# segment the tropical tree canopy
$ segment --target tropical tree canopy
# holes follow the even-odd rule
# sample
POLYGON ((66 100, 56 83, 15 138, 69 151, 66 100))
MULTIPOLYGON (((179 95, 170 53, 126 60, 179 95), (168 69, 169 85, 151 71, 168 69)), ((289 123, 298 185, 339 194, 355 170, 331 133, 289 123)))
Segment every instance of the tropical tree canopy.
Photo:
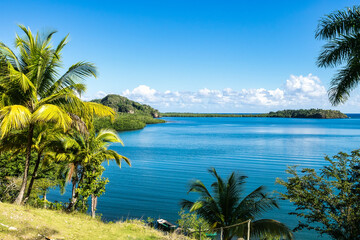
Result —
POLYGON ((59 44, 54 48, 51 44, 52 37, 55 33, 55 31, 44 34, 37 33, 35 36, 29 28, 19 25, 24 34, 23 38, 16 34, 15 45, 17 49, 18 55, 1 41, 0 44, 0 122, 0 138, 5 137, 10 131, 23 129, 27 131, 26 159, 22 185, 16 203, 19 204, 22 202, 26 186, 32 146, 34 127, 39 124, 45 124, 52 123, 58 128, 65 130, 71 127, 77 128, 79 130, 86 131, 86 123, 89 122, 94 114, 101 116, 114 116, 113 109, 94 103, 85 103, 78 97, 83 93, 86 88, 82 81, 89 77, 96 77, 96 68, 92 63, 84 62, 78 62, 71 66, 64 74, 60 74, 61 70, 61 51, 67 43, 67 36, 61 40, 59 44))
POLYGON ((325 159, 329 164, 318 171, 314 169, 308 168, 297 171, 295 166, 289 167, 287 173, 291 175, 286 181, 277 178, 278 183, 286 187, 286 192, 280 194, 286 199, 292 202, 297 208, 289 214, 297 216, 300 221, 294 231, 305 229, 314 230, 321 234, 325 234, 329 236, 333 239, 340 239, 345 240, 360 239, 360 182, 360 150, 354 150, 351 155, 341 152, 331 158, 326 155, 325 159))
MULTIPOLYGON (((98 197, 103 193, 107 182, 101 176, 104 168, 101 164, 105 161, 114 160, 120 168, 123 160, 131 167, 131 163, 129 159, 108 148, 111 143, 117 143, 124 144, 115 131, 104 129, 100 130, 96 135, 94 129, 87 134, 83 134, 77 131, 63 135, 60 139, 62 143, 63 149, 53 154, 55 155, 52 157, 58 161, 67 161, 69 168, 68 180, 72 180, 72 197, 67 209, 70 211, 74 210, 79 199, 79 194, 85 203, 87 199, 92 194, 94 199, 98 197)), ((93 217, 95 213, 96 203, 93 209, 93 217)))
POLYGON ((334 12, 322 18, 318 25, 315 36, 317 39, 326 40, 327 42, 324 46, 317 60, 317 65, 320 67, 330 67, 343 66, 332 79, 330 89, 328 90, 329 100, 334 106, 345 102, 348 98, 351 90, 352 90, 358 85, 360 78, 360 6, 354 6, 354 7, 334 12))
POLYGON ((200 195, 197 201, 182 200, 181 204, 183 208, 187 209, 191 212, 195 212, 209 223, 212 229, 220 233, 220 228, 223 228, 223 240, 230 240, 234 236, 246 238, 248 229, 246 224, 239 225, 231 228, 225 228, 229 226, 251 220, 250 231, 251 237, 256 237, 260 238, 267 237, 281 237, 284 239, 293 239, 293 234, 284 224, 278 221, 270 219, 258 219, 265 212, 274 208, 280 208, 274 198, 265 193, 263 185, 259 187, 243 198, 243 187, 245 183, 246 176, 239 175, 235 172, 231 173, 226 180, 222 179, 213 167, 208 171, 215 177, 216 181, 211 185, 212 189, 212 194, 200 180, 192 181, 188 192, 194 192, 200 195))

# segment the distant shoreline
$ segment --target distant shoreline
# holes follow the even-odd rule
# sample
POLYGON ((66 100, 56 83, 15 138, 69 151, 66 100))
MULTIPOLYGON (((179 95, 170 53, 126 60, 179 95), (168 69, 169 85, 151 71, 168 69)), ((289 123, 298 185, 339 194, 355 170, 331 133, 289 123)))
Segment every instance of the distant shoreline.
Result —
POLYGON ((174 112, 164 113, 161 114, 162 117, 256 117, 289 118, 299 118, 322 119, 339 119, 350 118, 344 114, 337 110, 310 109, 300 109, 298 110, 285 110, 274 112, 264 113, 242 114, 229 114, 223 113, 225 114, 217 113, 178 113, 174 112))

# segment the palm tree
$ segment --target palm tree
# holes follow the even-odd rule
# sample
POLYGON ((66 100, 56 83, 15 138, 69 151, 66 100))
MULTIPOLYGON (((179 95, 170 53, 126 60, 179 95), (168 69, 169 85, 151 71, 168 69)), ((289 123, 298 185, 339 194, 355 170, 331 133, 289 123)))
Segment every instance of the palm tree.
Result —
MULTIPOLYGON (((59 129, 53 128, 49 125, 40 125, 35 127, 34 130, 32 142, 33 144, 31 148, 33 153, 36 153, 37 157, 36 158, 34 167, 28 187, 24 202, 26 202, 30 196, 40 165, 41 161, 50 156, 50 158, 57 149, 58 142, 57 140, 62 133, 59 129)), ((16 155, 20 153, 24 154, 24 149, 26 149, 26 145, 27 133, 25 130, 19 130, 15 131, 12 131, 0 140, 0 152, 12 152, 12 155, 16 155)))
MULTIPOLYGON (((69 164, 70 170, 69 179, 72 179, 72 197, 67 210, 72 210, 77 201, 79 193, 76 189, 79 189, 81 184, 82 184, 87 172, 92 172, 99 171, 99 177, 103 171, 99 169, 104 161, 115 160, 118 166, 121 167, 121 161, 124 160, 131 167, 131 163, 129 159, 108 148, 111 143, 123 143, 117 134, 111 130, 101 129, 96 135, 94 131, 92 131, 88 134, 83 134, 76 132, 63 138, 62 139, 66 152, 58 154, 57 159, 66 159, 70 160, 69 164)), ((97 194, 92 193, 92 216, 95 217, 95 213, 97 202, 97 194)))
POLYGON ((38 33, 34 36, 29 28, 19 25, 25 36, 23 37, 16 36, 15 43, 20 56, 18 56, 7 46, 0 42, 0 55, 1 61, 0 68, 0 137, 2 138, 8 134, 12 130, 24 129, 27 131, 25 167, 20 191, 15 203, 18 204, 22 203, 26 187, 33 140, 34 129, 36 125, 51 122, 57 127, 66 130, 72 126, 80 129, 85 125, 80 122, 87 122, 92 114, 96 114, 104 116, 114 115, 113 110, 99 104, 82 102, 78 96, 82 94, 85 89, 85 85, 81 82, 86 78, 92 76, 96 77, 96 69, 93 64, 85 62, 79 62, 73 65, 62 75, 60 75, 61 57, 61 51, 67 43, 67 36, 60 41, 56 48, 51 47, 51 40, 55 31, 42 35, 38 33))
POLYGON ((345 102, 348 98, 351 90, 352 90, 358 85, 360 78, 360 6, 354 6, 354 7, 334 12, 322 18, 319 22, 315 36, 318 39, 329 41, 323 46, 323 49, 318 58, 317 63, 318 67, 332 67, 346 65, 338 71, 331 81, 331 86, 328 92, 330 102, 334 105, 345 102))
POLYGON ((188 192, 195 192, 200 195, 199 199, 195 202, 187 200, 182 200, 181 204, 183 208, 190 210, 190 212, 194 212, 206 220, 210 224, 211 228, 219 233, 223 229, 223 240, 231 240, 234 236, 246 238, 247 234, 247 223, 233 227, 227 228, 226 227, 246 221, 251 219, 251 237, 256 237, 261 239, 265 237, 273 237, 271 238, 281 237, 285 239, 293 239, 293 235, 289 229, 283 224, 275 220, 269 219, 263 219, 257 220, 263 213, 274 208, 280 208, 274 199, 264 192, 264 187, 260 186, 248 195, 242 198, 243 192, 243 186, 245 182, 246 176, 242 176, 232 172, 225 182, 219 175, 213 167, 208 171, 217 179, 211 186, 213 190, 213 194, 211 194, 204 184, 199 180, 192 181, 188 192))

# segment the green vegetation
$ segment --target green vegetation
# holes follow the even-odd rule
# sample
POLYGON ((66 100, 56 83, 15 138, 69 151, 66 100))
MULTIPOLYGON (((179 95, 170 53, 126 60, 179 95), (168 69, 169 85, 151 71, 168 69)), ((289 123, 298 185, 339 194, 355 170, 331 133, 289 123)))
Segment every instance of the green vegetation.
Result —
POLYGON ((94 103, 84 103, 76 96, 84 91, 85 86, 81 81, 87 77, 96 76, 96 70, 93 64, 83 62, 79 62, 71 66, 62 76, 59 74, 61 62, 61 51, 65 46, 67 42, 67 37, 62 39, 56 48, 52 48, 50 41, 55 31, 42 35, 38 33, 35 37, 30 30, 21 25, 19 25, 25 36, 20 38, 17 34, 15 41, 17 49, 20 54, 17 57, 12 50, 4 44, 0 43, 1 66, 0 83, 0 89, 1 93, 0 98, 0 126, 1 138, 13 134, 18 134, 18 131, 23 131, 26 137, 24 173, 18 196, 15 201, 18 204, 22 204, 27 183, 30 164, 31 153, 33 149, 33 138, 36 130, 44 125, 53 126, 64 131, 71 128, 76 128, 83 123, 86 123, 95 114, 102 116, 110 116, 114 114, 111 109, 100 104, 94 103))
POLYGON ((114 118, 115 113, 112 108, 93 102, 84 102, 77 96, 84 92, 85 86, 82 82, 85 78, 96 75, 96 69, 93 64, 82 62, 72 65, 63 75, 59 75, 61 63, 61 51, 67 43, 67 37, 63 38, 57 46, 53 49, 51 42, 54 32, 33 35, 29 28, 19 25, 25 37, 16 36, 16 45, 19 56, 4 44, 0 43, 0 166, 1 170, 0 189, 1 200, 21 204, 26 203, 33 206, 84 212, 88 210, 88 198, 92 197, 92 215, 95 216, 97 199, 105 190, 105 186, 108 180, 102 176, 104 169, 101 165, 105 160, 114 160, 120 165, 121 160, 125 160, 130 165, 130 160, 112 150, 107 149, 111 142, 122 142, 114 131, 100 129, 96 134, 93 124, 94 117, 105 117, 114 118), (46 195, 49 189, 58 186, 63 190, 67 181, 71 181, 73 186, 72 198, 69 203, 52 203, 46 200, 46 195))
POLYGON ((204 184, 199 179, 191 182, 188 192, 194 192, 200 195, 199 199, 195 202, 187 200, 183 200, 181 204, 183 208, 195 213, 202 218, 205 219, 214 231, 221 233, 221 228, 223 228, 223 240, 229 240, 235 237, 241 237, 246 239, 248 230, 247 223, 239 225, 233 227, 229 227, 246 221, 251 219, 250 230, 251 238, 263 239, 264 237, 269 238, 294 239, 291 231, 283 224, 275 220, 269 219, 257 219, 265 212, 274 208, 279 208, 275 199, 264 192, 264 187, 260 186, 248 195, 243 197, 243 186, 247 177, 239 175, 234 172, 231 173, 225 181, 219 176, 214 168, 208 171, 217 179, 211 186, 214 194, 211 194, 204 184))
MULTIPOLYGON (((0 43, 0 196, 1 202, 13 202, 17 205, 0 203, 0 238, 12 239, 27 238, 36 239, 51 236, 67 239, 96 239, 100 238, 113 239, 165 239, 161 233, 134 223, 106 224, 96 220, 90 221, 86 215, 89 205, 89 198, 91 198, 91 216, 95 217, 97 198, 103 194, 108 180, 101 175, 105 169, 102 165, 103 161, 115 160, 120 167, 122 159, 130 165, 129 159, 107 148, 112 142, 122 143, 116 132, 100 128, 98 118, 103 117, 110 121, 115 118, 116 113, 112 108, 96 102, 83 102, 78 96, 86 89, 82 81, 86 78, 92 76, 96 77, 96 69, 93 64, 82 62, 76 63, 61 75, 61 51, 67 43, 66 36, 54 49, 50 42, 54 32, 33 35, 30 29, 20 26, 25 37, 16 36, 16 44, 18 56, 4 44, 0 43), (45 198, 50 188, 60 187, 62 193, 67 182, 72 183, 72 196, 68 203, 50 202, 45 198), (61 212, 29 208, 30 206, 55 210, 66 210, 61 212), (14 232, 6 225, 17 228, 14 232), (18 206, 20 204, 26 204, 26 208, 18 206)), ((125 119, 120 113, 114 122, 119 124, 119 119, 126 121, 131 117, 129 128, 136 120, 142 124, 159 122, 152 117, 157 115, 157 111, 148 106, 132 103, 135 110, 133 115, 130 108, 125 119)))
POLYGON ((286 110, 274 112, 270 112, 266 115, 265 113, 266 117, 270 117, 291 118, 314 118, 327 119, 344 118, 348 118, 348 116, 336 110, 332 110, 312 109, 307 109, 309 110, 304 109, 301 109, 297 110, 286 110))
POLYGON ((150 124, 165 123, 165 121, 166 120, 153 118, 152 116, 146 115, 137 114, 123 113, 119 113, 115 116, 115 120, 111 120, 110 117, 98 117, 94 119, 94 126, 96 130, 97 131, 101 129, 102 128, 113 129, 116 131, 125 131, 142 129, 147 125, 145 124, 150 124))
POLYGON ((182 209, 179 213, 180 219, 178 219, 177 223, 181 229, 181 233, 185 235, 194 237, 196 239, 200 239, 200 233, 201 235, 201 239, 206 239, 207 235, 212 233, 211 229, 210 231, 210 226, 207 221, 203 218, 199 217, 196 213, 192 212, 188 212, 182 209))
POLYGON ((96 99, 91 101, 94 102, 102 104, 111 108, 115 111, 119 113, 126 113, 142 115, 148 115, 153 117, 156 118, 160 117, 160 115, 159 111, 145 104, 141 104, 134 101, 130 100, 125 97, 118 95, 112 94, 110 94, 105 97, 101 99, 96 99))
POLYGON ((94 126, 97 131, 103 128, 113 129, 117 131, 125 131, 142 129, 148 124, 165 123, 165 120, 157 119, 160 115, 159 111, 147 105, 138 103, 120 95, 110 94, 103 98, 99 99, 92 100, 92 102, 98 103, 106 106, 111 108, 118 113, 115 117, 115 120, 110 119, 110 117, 98 117, 94 119, 94 126))
POLYGON ((286 187, 286 193, 280 193, 282 197, 291 201, 296 206, 296 210, 289 214, 298 216, 301 220, 294 231, 305 229, 313 229, 321 234, 327 234, 333 239, 341 239, 346 240, 359 239, 360 233, 360 204, 359 200, 360 194, 360 150, 355 150, 350 155, 340 152, 331 159, 327 155, 324 159, 330 163, 318 172, 309 168, 303 169, 298 173, 295 166, 289 167, 287 173, 293 175, 286 180, 277 179, 278 183, 286 187))
POLYGON ((161 113, 161 116, 164 117, 257 117, 261 114, 226 114, 208 113, 183 113, 169 112, 167 113, 161 113))
POLYGON ((339 111, 335 110, 310 109, 300 109, 298 110, 284 110, 275 112, 271 112, 264 114, 224 114, 202 113, 162 113, 162 117, 268 117, 289 118, 319 118, 323 119, 338 118, 348 118, 347 116, 339 111))
POLYGON ((92 217, 95 217, 95 212, 97 204, 97 198, 105 192, 105 186, 109 180, 101 177, 102 174, 105 169, 102 165, 103 161, 108 161, 114 159, 119 167, 121 167, 121 161, 124 160, 127 164, 131 166, 130 160, 113 150, 107 149, 110 143, 123 143, 115 132, 108 130, 100 130, 97 134, 93 131, 86 135, 81 134, 78 132, 71 133, 65 136, 60 139, 63 144, 64 148, 56 154, 55 159, 60 160, 68 159, 67 160, 71 169, 68 175, 68 180, 72 179, 72 195, 71 200, 66 210, 71 210, 78 209, 86 211, 87 207, 87 199, 91 196, 92 201, 91 206, 91 211, 92 217))
POLYGON ((360 78, 360 65, 359 61, 360 51, 359 45, 360 37, 360 6, 354 6, 344 10, 340 10, 327 15, 321 19, 318 25, 315 38, 328 41, 323 47, 323 49, 318 58, 317 63, 318 67, 330 67, 341 66, 341 68, 333 78, 331 84, 329 91, 329 100, 334 106, 345 102, 348 98, 351 90, 352 90, 358 85, 360 78))
MULTIPOLYGON (((103 161, 115 160, 120 167, 122 159, 130 166, 130 160, 107 147, 112 143, 122 143, 115 131, 142 129, 148 124, 163 123, 159 111, 146 105, 135 102, 118 95, 109 95, 102 99, 85 102, 78 97, 85 91, 84 79, 97 76, 96 68, 92 63, 78 62, 65 71, 61 69, 62 63, 61 52, 67 43, 67 35, 54 48, 50 42, 55 32, 34 35, 29 28, 19 25, 24 37, 16 36, 15 42, 16 52, 0 42, 0 227, 0 239, 101 239, 169 239, 161 233, 145 226, 144 222, 139 220, 116 223, 105 223, 95 218, 97 199, 104 193, 108 179, 101 177, 105 169, 102 165, 103 161), (68 203, 50 202, 45 198, 50 188, 59 187, 62 192, 67 181, 72 184, 72 195, 68 203), (91 197, 91 217, 86 214, 91 197)), ((296 209, 292 214, 302 219, 294 230, 311 229, 335 239, 358 239, 360 235, 360 204, 360 149, 349 154, 340 153, 332 158, 324 158, 330 163, 317 173, 314 169, 303 169, 299 174, 295 167, 289 167, 287 173, 293 175, 285 181, 278 178, 277 182, 286 188, 286 192, 279 194, 296 205, 296 209)), ((182 210, 178 222, 184 233, 200 238, 211 232, 221 233, 224 240, 229 240, 235 237, 247 238, 249 234, 258 239, 293 239, 293 234, 284 224, 272 219, 260 219, 264 212, 279 207, 275 198, 266 193, 262 185, 246 196, 242 195, 246 177, 233 173, 224 181, 213 168, 208 171, 217 179, 212 185, 212 194, 200 180, 191 182, 189 191, 200 195, 197 201, 183 200, 181 204, 186 211, 182 210)), ((359 50, 360 6, 330 14, 320 21, 315 38, 328 40, 316 62, 320 68, 346 65, 334 76, 329 93, 330 102, 334 105, 345 102, 351 90, 357 86, 360 78, 359 50)), ((221 114, 165 113, 163 117, 268 117, 291 118, 348 118, 340 111, 316 109, 301 109, 272 112, 265 114, 221 114)), ((171 239, 188 239, 183 236, 171 235, 171 239)))
POLYGON ((32 208, 28 206, 24 207, 11 204, 0 203, 0 223, 7 226, 0 225, 0 239, 46 239, 64 239, 75 240, 79 239, 90 240, 96 239, 143 240, 164 240, 170 238, 176 240, 185 240, 190 238, 174 234, 165 236, 162 232, 156 230, 145 226, 144 222, 137 220, 113 223, 105 223, 97 219, 93 219, 87 215, 79 213, 73 213, 69 214, 59 211, 32 208), (15 227, 17 230, 9 230, 9 227, 15 227))

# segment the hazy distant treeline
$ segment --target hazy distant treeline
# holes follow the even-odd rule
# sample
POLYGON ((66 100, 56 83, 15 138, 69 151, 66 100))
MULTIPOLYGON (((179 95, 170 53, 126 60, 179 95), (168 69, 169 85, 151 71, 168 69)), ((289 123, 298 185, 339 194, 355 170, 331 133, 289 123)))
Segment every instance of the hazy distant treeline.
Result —
POLYGON ((344 118, 348 118, 348 116, 344 114, 337 110, 310 109, 301 109, 297 110, 284 110, 275 112, 271 112, 262 114, 229 114, 207 113, 178 113, 174 112, 164 113, 161 114, 162 117, 266 117, 289 118, 314 118, 327 119, 344 118))

